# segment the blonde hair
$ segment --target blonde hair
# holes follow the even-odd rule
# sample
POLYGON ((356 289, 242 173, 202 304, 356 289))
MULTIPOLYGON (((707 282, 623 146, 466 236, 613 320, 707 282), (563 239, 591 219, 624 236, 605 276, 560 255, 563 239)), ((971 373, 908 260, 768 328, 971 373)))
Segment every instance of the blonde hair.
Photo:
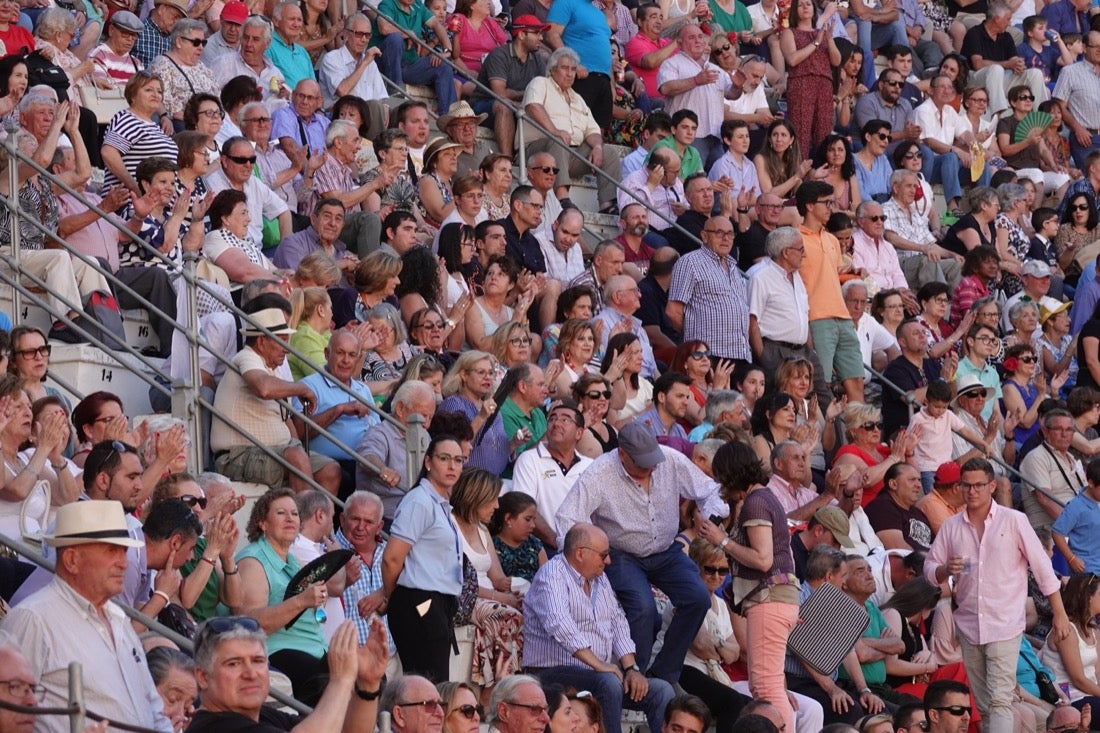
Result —
POLYGON ((462 353, 456 360, 444 378, 442 386, 442 393, 445 398, 460 392, 463 386, 462 375, 473 368, 476 364, 482 361, 490 361, 490 369, 492 369, 493 356, 485 351, 471 350, 462 353))
POLYGON ((331 300, 327 292, 323 287, 311 286, 293 291, 290 298, 292 309, 289 324, 292 328, 296 328, 313 313, 315 309, 323 305, 331 305, 331 300))
POLYGON ((529 336, 528 328, 525 325, 515 321, 509 321, 497 329, 492 335, 490 349, 491 354, 496 358, 499 363, 509 366, 507 361, 509 341, 518 330, 521 336, 529 336))
POLYGON ((872 420, 877 420, 881 418, 881 411, 875 406, 859 402, 849 402, 844 409, 842 415, 846 428, 849 431, 867 421, 872 420))

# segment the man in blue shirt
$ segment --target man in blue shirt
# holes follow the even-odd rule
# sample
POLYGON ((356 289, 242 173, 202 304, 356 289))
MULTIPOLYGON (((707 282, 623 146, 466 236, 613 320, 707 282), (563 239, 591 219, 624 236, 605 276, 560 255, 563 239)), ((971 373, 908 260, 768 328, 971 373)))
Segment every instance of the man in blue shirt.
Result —
POLYGON ((1087 572, 1100 574, 1100 546, 1094 541, 1100 531, 1100 461, 1092 461, 1085 468, 1086 486, 1076 497, 1069 501, 1052 526, 1052 536, 1055 545, 1068 562, 1071 570, 1075 573, 1087 572))

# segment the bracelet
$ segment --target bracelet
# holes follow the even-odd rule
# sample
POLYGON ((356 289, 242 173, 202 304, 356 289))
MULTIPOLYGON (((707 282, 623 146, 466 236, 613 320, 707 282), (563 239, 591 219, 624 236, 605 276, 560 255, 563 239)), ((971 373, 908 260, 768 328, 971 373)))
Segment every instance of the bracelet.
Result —
POLYGON ((355 694, 362 700, 367 701, 375 701, 380 695, 381 689, 381 685, 373 691, 367 691, 360 689, 357 682, 354 687, 355 694))
POLYGON ((155 590, 152 592, 152 596, 159 596, 164 599, 166 605, 172 603, 169 595, 163 591, 159 590, 155 590))
POLYGON ((732 541, 730 539, 727 535, 719 544, 720 549, 725 549, 730 542, 732 541))
POLYGON ((49 463, 51 467, 57 474, 68 467, 67 461, 62 461, 58 464, 49 463))
POLYGON ((223 570, 223 574, 226 576, 230 576, 237 575, 239 572, 239 568, 234 568, 234 570, 233 571, 223 570))
POLYGON ((205 556, 201 556, 200 561, 208 563, 212 567, 216 567, 216 561, 205 556))

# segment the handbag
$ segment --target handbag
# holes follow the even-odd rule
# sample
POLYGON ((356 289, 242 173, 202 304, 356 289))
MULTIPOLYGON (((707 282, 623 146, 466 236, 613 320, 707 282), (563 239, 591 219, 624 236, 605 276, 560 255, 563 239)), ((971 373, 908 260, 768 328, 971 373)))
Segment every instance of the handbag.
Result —
POLYGON ((1043 701, 1053 705, 1059 703, 1062 699, 1057 687, 1045 670, 1038 667, 1029 659, 1027 655, 1021 654, 1025 662, 1032 668, 1035 673, 1037 686, 1039 690, 1039 696, 1043 701))
POLYGON ((103 125, 108 124, 115 114, 129 106, 125 99, 123 89, 113 85, 108 89, 102 89, 92 83, 78 86, 82 106, 89 109, 95 114, 97 122, 103 125))

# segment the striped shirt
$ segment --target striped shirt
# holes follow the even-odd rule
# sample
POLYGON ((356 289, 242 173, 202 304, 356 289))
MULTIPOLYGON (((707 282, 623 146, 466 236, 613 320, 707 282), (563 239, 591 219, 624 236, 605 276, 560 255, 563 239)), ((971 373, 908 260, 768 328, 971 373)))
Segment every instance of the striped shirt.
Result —
POLYGON ((749 305, 745 275, 738 269, 736 260, 728 255, 722 258, 707 248, 701 248, 680 258, 674 267, 669 290, 669 300, 684 304, 684 340, 704 340, 712 353, 722 358, 750 361, 752 357, 748 341, 748 321, 749 305))
POLYGON ((133 54, 122 56, 115 54, 105 42, 96 47, 89 56, 95 64, 94 76, 104 79, 109 79, 121 88, 131 79, 133 75, 145 67, 133 54))
MULTIPOLYGON (((360 645, 365 644, 369 635, 370 620, 358 614, 357 605, 359 600, 383 588, 382 577, 382 555, 387 544, 385 540, 379 540, 369 566, 364 555, 358 555, 362 561, 359 580, 345 588, 342 597, 346 617, 354 622, 358 632, 360 645)), ((335 540, 341 547, 357 552, 341 530, 337 530, 335 540)), ((382 615, 382 621, 385 626, 391 654, 396 650, 389 632, 388 616, 382 615)))
MULTIPOLYGON (((124 166, 129 174, 133 177, 139 163, 144 159, 155 156, 163 157, 174 162, 178 160, 178 149, 174 141, 163 133, 159 125, 139 119, 127 108, 115 114, 107 125, 104 137, 104 145, 113 147, 120 152, 124 166)), ((107 190, 121 183, 117 176, 108 168, 105 175, 103 189, 107 190)))
POLYGON ((577 651, 587 648, 602 662, 616 663, 624 656, 636 652, 626 617, 606 576, 602 574, 591 580, 589 593, 584 590, 585 580, 566 560, 565 555, 558 554, 541 567, 534 576, 530 589, 524 599, 524 641, 523 660, 525 666, 539 668, 562 666, 588 668, 573 656, 577 651))

